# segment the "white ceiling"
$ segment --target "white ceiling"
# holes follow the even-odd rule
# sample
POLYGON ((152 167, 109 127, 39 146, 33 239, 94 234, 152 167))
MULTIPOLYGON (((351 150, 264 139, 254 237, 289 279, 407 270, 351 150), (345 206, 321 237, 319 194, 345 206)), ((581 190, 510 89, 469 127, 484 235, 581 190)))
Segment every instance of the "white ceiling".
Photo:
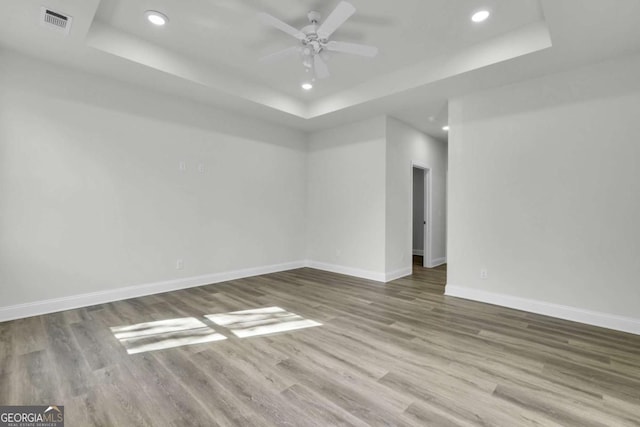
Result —
POLYGON ((436 137, 447 138, 441 127, 446 124, 448 99, 466 93, 546 74, 640 49, 640 28, 635 20, 640 14, 640 0, 349 0, 358 10, 331 38, 337 40, 377 45, 381 54, 372 59, 334 53, 329 61, 332 77, 317 83, 311 92, 301 92, 300 83, 305 77, 300 58, 293 57, 278 63, 262 64, 258 60, 261 56, 294 45, 297 40, 258 22, 257 12, 265 11, 298 28, 307 24, 307 11, 318 10, 324 17, 336 6, 338 0, 107 0, 4 0, 3 5, 11 19, 0 27, 0 46, 35 56, 214 105, 233 109, 304 130, 315 130, 378 114, 391 114, 436 137), (67 38, 37 24, 41 5, 74 16, 73 29, 67 38), (142 14, 149 9, 159 10, 170 17, 169 25, 161 28, 150 26, 142 14), (474 24, 469 19, 472 13, 481 8, 491 9, 492 17, 483 24, 474 24))
POLYGON ((267 27, 256 18, 259 11, 266 11, 299 29, 308 24, 307 13, 311 10, 318 10, 325 17, 339 1, 295 0, 264 1, 158 0, 151 2, 133 2, 129 0, 102 0, 96 16, 98 20, 117 29, 204 63, 211 67, 222 67, 226 71, 277 90, 304 101, 337 93, 374 77, 414 65, 424 59, 448 54, 541 20, 542 15, 538 0, 481 1, 477 0, 407 0, 399 2, 360 0, 350 0, 358 11, 333 35, 332 39, 379 46, 380 54, 373 60, 350 55, 333 54, 329 62, 333 77, 317 83, 314 92, 307 93, 300 90, 300 81, 308 79, 299 57, 294 56, 275 63, 264 64, 257 62, 260 57, 300 43, 297 40, 279 31, 267 27), (481 4, 494 10, 495 25, 472 25, 468 18, 481 4), (163 12, 172 20, 165 28, 155 28, 144 21, 144 13, 148 6, 163 12))

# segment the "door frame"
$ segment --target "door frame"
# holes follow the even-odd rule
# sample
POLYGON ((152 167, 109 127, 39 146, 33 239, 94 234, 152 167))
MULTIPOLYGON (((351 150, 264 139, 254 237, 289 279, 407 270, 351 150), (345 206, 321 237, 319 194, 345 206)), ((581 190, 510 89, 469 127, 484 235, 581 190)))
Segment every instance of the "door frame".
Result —
MULTIPOLYGON (((433 268, 432 261, 432 228, 433 224, 432 217, 432 177, 431 179, 432 169, 424 164, 418 163, 412 161, 410 171, 410 203, 411 207, 409 216, 409 220, 411 236, 413 235, 413 195, 414 191, 413 182, 413 168, 423 170, 424 176, 424 210, 423 245, 423 267, 429 268, 433 268)), ((410 240, 410 252, 413 257, 413 237, 410 240)))

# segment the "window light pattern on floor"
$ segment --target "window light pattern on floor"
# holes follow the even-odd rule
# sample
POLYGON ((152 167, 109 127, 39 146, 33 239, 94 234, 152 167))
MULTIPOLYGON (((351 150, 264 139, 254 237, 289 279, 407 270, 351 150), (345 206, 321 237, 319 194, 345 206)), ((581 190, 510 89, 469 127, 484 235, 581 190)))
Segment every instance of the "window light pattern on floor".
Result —
POLYGON ((281 308, 275 307, 270 307, 210 315, 205 316, 217 325, 222 326, 228 329, 235 335, 240 338, 283 332, 312 327, 319 326, 323 324, 310 320, 306 319, 294 313, 288 312, 281 308))
POLYGON ((126 326, 110 327, 111 331, 124 346, 129 354, 133 354, 195 344, 224 340, 226 337, 194 317, 187 317, 149 322, 126 326))

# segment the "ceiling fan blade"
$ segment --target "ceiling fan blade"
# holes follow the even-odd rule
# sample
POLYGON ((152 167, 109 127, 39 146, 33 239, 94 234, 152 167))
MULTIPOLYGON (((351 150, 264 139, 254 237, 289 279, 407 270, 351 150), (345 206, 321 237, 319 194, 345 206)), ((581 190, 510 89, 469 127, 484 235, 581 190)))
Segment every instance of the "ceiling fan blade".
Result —
POLYGON ((300 53, 302 48, 299 46, 293 46, 277 52, 272 53, 261 58, 259 61, 267 63, 274 62, 286 58, 295 54, 300 53))
POLYGON ((351 16, 355 13, 356 9, 353 5, 345 1, 341 1, 331 14, 324 21, 317 30, 317 34, 320 39, 327 39, 351 16))
POLYGON ((259 18, 264 24, 269 25, 282 31, 292 36, 301 41, 305 39, 306 35, 302 32, 277 18, 269 14, 263 12, 259 14, 259 18))
POLYGON ((329 77, 330 75, 327 65, 324 61, 320 56, 321 55, 315 55, 314 58, 314 69, 316 77, 320 79, 324 79, 329 77))
POLYGON ((326 45, 326 49, 330 51, 345 53, 363 56, 368 57, 375 57, 378 53, 378 48, 374 46, 343 42, 331 41, 326 45))

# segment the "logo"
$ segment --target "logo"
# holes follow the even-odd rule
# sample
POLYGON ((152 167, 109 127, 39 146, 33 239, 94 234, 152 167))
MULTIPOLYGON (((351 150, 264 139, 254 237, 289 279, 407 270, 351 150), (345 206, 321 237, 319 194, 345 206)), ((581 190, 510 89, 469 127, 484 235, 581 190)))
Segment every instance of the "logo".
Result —
POLYGON ((49 406, 0 406, 0 427, 64 427, 64 406, 58 405, 53 405, 49 406))

